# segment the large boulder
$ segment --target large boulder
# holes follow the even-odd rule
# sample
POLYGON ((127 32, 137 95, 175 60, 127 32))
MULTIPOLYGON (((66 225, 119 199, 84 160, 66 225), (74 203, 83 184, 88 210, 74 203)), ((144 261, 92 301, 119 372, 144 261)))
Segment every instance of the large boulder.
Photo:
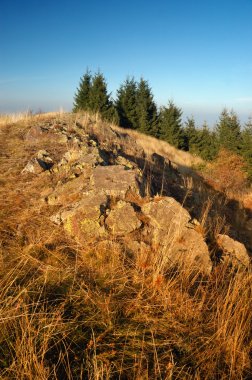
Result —
POLYGON ((52 142, 53 141, 58 144, 66 144, 68 140, 66 135, 62 134, 61 132, 55 131, 50 130, 38 125, 35 125, 30 128, 25 137, 26 142, 33 144, 42 143, 43 141, 44 140, 52 142))
POLYGON ((247 267, 249 266, 250 260, 248 253, 244 245, 228 236, 223 234, 218 234, 217 239, 217 243, 219 247, 222 251, 223 253, 222 258, 224 262, 228 262, 235 266, 240 265, 247 267))
POLYGON ((212 269, 212 265, 207 245, 206 244, 203 235, 195 230, 194 225, 191 221, 191 216, 176 200, 170 197, 165 197, 160 199, 155 199, 142 206, 142 212, 146 219, 146 223, 149 225, 146 231, 153 244, 156 248, 161 249, 165 252, 168 261, 175 264, 181 262, 209 275, 212 269))
POLYGON ((189 266, 193 269, 199 270, 204 273, 210 274, 212 269, 212 264, 209 253, 208 247, 202 235, 192 228, 189 228, 185 226, 182 230, 180 236, 175 239, 167 248, 167 255, 172 262, 182 262, 189 266))
POLYGON ((45 133, 41 127, 37 125, 35 125, 30 128, 25 137, 25 139, 27 142, 34 143, 40 142, 43 137, 44 137, 45 133))
POLYGON ((155 243, 164 245, 170 240, 175 238, 180 235, 183 228, 191 219, 190 215, 174 198, 170 197, 164 197, 160 199, 155 198, 149 202, 142 206, 142 210, 143 214, 147 217, 149 225, 153 228, 153 237, 155 243))
POLYGON ((144 160, 145 154, 143 148, 139 145, 133 137, 126 133, 113 129, 107 124, 103 122, 99 122, 97 123, 87 123, 84 129, 87 133, 98 142, 100 148, 110 153, 114 153, 113 154, 115 158, 118 154, 124 156, 134 162, 137 162, 139 158, 144 160))
POLYGON ((107 196, 103 194, 87 194, 82 197, 81 201, 73 205, 71 209, 67 209, 61 212, 58 216, 58 220, 60 220, 63 225, 65 229, 70 235, 75 237, 79 241, 83 243, 87 241, 94 240, 101 236, 105 236, 106 232, 103 223, 103 217, 107 204, 107 196))
POLYGON ((141 222, 137 217, 133 207, 128 203, 123 201, 119 201, 114 209, 110 211, 109 215, 106 219, 105 224, 108 229, 113 235, 117 236, 121 236, 129 234, 137 229, 141 226, 141 222))
POLYGON ((137 180, 136 172, 133 170, 125 170, 125 167, 121 165, 113 165, 109 166, 99 166, 94 169, 93 174, 93 186, 95 190, 106 194, 112 196, 117 196, 121 198, 124 198, 128 190, 134 190, 137 194, 139 191, 139 186, 137 180))

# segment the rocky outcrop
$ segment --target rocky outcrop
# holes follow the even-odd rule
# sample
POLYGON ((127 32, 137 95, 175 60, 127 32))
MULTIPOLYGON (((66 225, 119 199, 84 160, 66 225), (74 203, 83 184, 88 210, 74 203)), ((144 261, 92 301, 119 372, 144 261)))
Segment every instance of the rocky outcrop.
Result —
MULTIPOLYGON (((132 161, 130 162, 136 163, 140 160, 146 158, 143 148, 136 143, 135 139, 130 136, 126 133, 120 132, 113 130, 107 123, 90 123, 84 127, 85 132, 90 135, 93 140, 97 142, 101 150, 105 152, 110 161, 114 162, 118 156, 126 157, 132 161)), ((82 129, 82 124, 80 123, 77 125, 82 129)))
MULTIPOLYGON (((101 122, 95 123, 90 121, 85 125, 71 117, 68 122, 52 123, 31 127, 25 138, 29 144, 33 144, 39 149, 21 172, 39 175, 46 170, 51 179, 51 185, 40 194, 52 210, 51 221, 62 225, 67 232, 81 244, 95 242, 97 247, 115 247, 116 252, 123 251, 132 256, 143 265, 147 265, 150 256, 162 252, 165 261, 175 266, 181 263, 197 271, 209 275, 212 269, 210 254, 203 231, 184 207, 173 197, 174 189, 179 195, 181 184, 173 185, 173 194, 169 189, 170 184, 175 183, 178 176, 177 170, 171 165, 170 161, 155 153, 151 155, 149 163, 146 159, 145 153, 127 133, 120 132, 101 122), (167 196, 154 196, 165 186, 167 196), (151 189, 147 198, 145 187, 151 189), (59 142, 55 151, 55 140, 59 142)), ((219 235, 217 241, 225 259, 248 266, 249 258, 244 246, 225 235, 219 235)), ((183 193, 177 199, 182 199, 183 193)))

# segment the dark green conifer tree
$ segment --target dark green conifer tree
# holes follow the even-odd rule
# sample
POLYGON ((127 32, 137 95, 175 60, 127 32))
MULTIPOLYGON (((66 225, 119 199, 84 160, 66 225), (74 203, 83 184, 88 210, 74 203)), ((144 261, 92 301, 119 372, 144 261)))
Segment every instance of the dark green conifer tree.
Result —
POLYGON ((197 145, 198 152, 199 156, 205 160, 211 160, 215 158, 217 154, 217 144, 216 139, 215 132, 210 130, 206 122, 204 122, 203 126, 198 132, 198 141, 196 145, 197 145))
POLYGON ((245 125, 245 127, 242 132, 242 136, 241 153, 246 162, 248 174, 248 178, 252 183, 252 119, 251 117, 245 125))
POLYGON ((146 82, 142 77, 139 82, 137 87, 136 100, 136 105, 138 129, 140 132, 148 134, 156 137, 158 136, 157 109, 155 102, 154 102, 152 93, 147 81, 146 82))
POLYGON ((188 142, 188 146, 190 153, 197 155, 201 157, 205 160, 212 160, 216 156, 217 152, 216 140, 214 132, 210 130, 206 122, 204 122, 202 128, 196 128, 195 121, 193 117, 186 119, 185 126, 185 131, 186 139, 188 142))
POLYGON ((116 107, 119 119, 119 126, 126 128, 137 129, 138 125, 137 108, 136 104, 137 94, 137 84, 134 78, 127 78, 123 84, 120 87, 117 92, 116 107))
POLYGON ((107 89, 107 85, 104 76, 99 72, 93 76, 91 87, 90 89, 89 104, 89 108, 91 112, 96 113, 100 113, 101 117, 109 121, 117 121, 117 116, 115 108, 113 102, 110 98, 110 94, 108 94, 107 89))
POLYGON ((184 137, 185 139, 184 132, 182 126, 182 110, 176 106, 172 101, 169 101, 168 107, 161 107, 159 117, 159 134, 160 138, 166 141, 177 148, 182 148, 184 144, 184 137))
POLYGON ((228 112, 228 110, 224 109, 221 114, 218 122, 216 128, 216 134, 219 148, 225 148, 236 153, 239 153, 241 146, 241 130, 240 123, 236 114, 232 111, 228 112))
POLYGON ((98 112, 102 114, 103 114, 107 111, 110 106, 110 97, 108 93, 107 92, 107 85, 104 76, 99 72, 97 73, 96 73, 92 79, 92 82, 90 92, 90 110, 93 112, 98 112))
POLYGON ((195 121, 193 116, 189 117, 187 117, 187 119, 185 122, 184 132, 185 136, 185 149, 183 150, 189 151, 193 154, 198 154, 198 149, 199 137, 200 139, 199 134, 195 124, 195 121))
POLYGON ((90 93, 92 77, 90 72, 88 69, 86 72, 80 80, 80 83, 74 98, 73 112, 76 112, 81 110, 86 111, 88 111, 90 107, 90 93))

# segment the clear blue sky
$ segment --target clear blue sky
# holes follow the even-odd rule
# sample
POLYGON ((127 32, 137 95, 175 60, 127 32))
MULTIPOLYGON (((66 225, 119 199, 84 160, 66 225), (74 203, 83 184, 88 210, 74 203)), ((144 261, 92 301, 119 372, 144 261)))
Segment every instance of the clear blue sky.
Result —
POLYGON ((128 75, 134 75, 137 80, 141 75, 150 82, 158 106, 164 104, 170 99, 183 109, 185 116, 193 114, 200 123, 205 119, 211 123, 215 121, 223 107, 233 108, 244 121, 252 112, 252 0, 155 0, 99 0, 63 0, 59 1, 51 0, 0 0, 0 112, 9 112, 27 110, 57 110, 61 106, 67 110, 71 110, 74 93, 81 77, 88 66, 94 73, 98 68, 106 76, 109 91, 115 96, 116 90, 128 75))

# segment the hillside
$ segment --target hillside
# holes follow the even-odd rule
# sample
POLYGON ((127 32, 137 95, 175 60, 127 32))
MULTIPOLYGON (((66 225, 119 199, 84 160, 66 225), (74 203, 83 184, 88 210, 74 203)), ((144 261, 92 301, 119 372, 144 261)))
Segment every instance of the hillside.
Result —
POLYGON ((250 379, 252 375, 251 361, 252 351, 251 319, 252 315, 252 286, 251 265, 252 243, 252 211, 237 199, 230 199, 207 182, 193 167, 202 163, 201 159, 175 149, 165 142, 103 122, 97 117, 86 114, 51 114, 32 116, 12 122, 5 121, 0 127, 0 195, 1 199, 0 246, 0 374, 2 379, 236 379, 250 379))

